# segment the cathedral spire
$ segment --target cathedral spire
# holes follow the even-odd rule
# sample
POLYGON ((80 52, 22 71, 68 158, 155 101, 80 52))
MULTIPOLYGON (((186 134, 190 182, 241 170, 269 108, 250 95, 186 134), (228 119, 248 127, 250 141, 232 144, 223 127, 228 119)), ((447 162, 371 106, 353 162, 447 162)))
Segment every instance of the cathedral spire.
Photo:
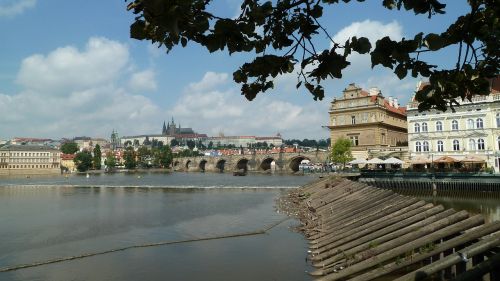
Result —
POLYGON ((165 135, 166 135, 167 131, 166 125, 164 120, 162 131, 162 134, 165 135))

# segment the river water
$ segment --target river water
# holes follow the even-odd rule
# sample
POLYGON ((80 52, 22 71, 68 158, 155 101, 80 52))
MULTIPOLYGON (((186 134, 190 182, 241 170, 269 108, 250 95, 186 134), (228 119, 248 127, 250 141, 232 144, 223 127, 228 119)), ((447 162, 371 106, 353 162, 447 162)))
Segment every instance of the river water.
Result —
MULTIPOLYGON (((69 176, 56 176, 21 178, 0 178, 0 268, 148 243, 193 239, 261 230, 287 218, 275 211, 275 200, 286 188, 297 187, 311 180, 309 176, 254 175, 243 177, 235 177, 229 174, 176 173, 168 174, 159 173, 131 174, 118 173, 113 175, 69 176)), ((144 248, 137 248, 80 259, 0 273, 0 280, 232 280, 312 280, 306 273, 308 266, 305 260, 308 243, 301 234, 290 230, 298 222, 287 220, 265 234, 144 248)))

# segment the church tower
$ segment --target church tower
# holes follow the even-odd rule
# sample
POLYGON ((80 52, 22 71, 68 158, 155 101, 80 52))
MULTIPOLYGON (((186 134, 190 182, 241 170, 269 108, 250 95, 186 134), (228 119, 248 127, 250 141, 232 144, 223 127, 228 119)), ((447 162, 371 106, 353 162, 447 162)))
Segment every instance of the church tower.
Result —
POLYGON ((162 135, 167 135, 167 128, 164 120, 162 131, 162 135))

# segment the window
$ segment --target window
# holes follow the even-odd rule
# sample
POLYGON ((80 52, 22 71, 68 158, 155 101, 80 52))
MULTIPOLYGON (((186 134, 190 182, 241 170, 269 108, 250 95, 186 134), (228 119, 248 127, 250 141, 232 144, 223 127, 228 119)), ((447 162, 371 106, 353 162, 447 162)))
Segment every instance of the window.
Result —
POLYGON ((476 128, 481 129, 483 128, 483 119, 481 118, 477 118, 476 121, 476 128))
POLYGON ((421 152, 422 150, 422 146, 420 142, 416 142, 415 147, 416 152, 421 152))
POLYGON ((469 142, 469 150, 476 150, 476 144, 474 139, 470 139, 469 142))
POLYGON ((428 131, 428 127, 426 122, 425 122, 423 123, 422 124, 422 132, 427 132, 428 131))
POLYGON ((460 149, 459 141, 457 140, 453 140, 453 150, 455 151, 459 151, 460 149))
POLYGON ((458 122, 457 120, 453 120, 452 123, 452 130, 459 130, 458 122))
POLYGON ((437 121, 436 124, 436 131, 441 131, 443 130, 443 126, 441 125, 443 125, 441 121, 437 121))
POLYGON ((444 150, 444 148, 443 141, 439 140, 437 143, 437 151, 439 152, 443 152, 444 150))
POLYGON ((478 139, 477 144, 477 149, 480 150, 485 150, 485 143, 483 139, 478 139))
POLYGON ((423 151, 428 152, 429 150, 429 143, 426 141, 424 141, 423 144, 423 151))
POLYGON ((358 146, 359 144, 358 136, 351 136, 349 137, 351 141, 353 146, 358 146))
POLYGON ((415 123, 414 126, 414 132, 419 133, 420 131, 420 124, 419 123, 415 123))
POLYGON ((496 124, 497 128, 500 128, 500 113, 497 113, 496 116, 496 124))
POLYGON ((474 129, 474 120, 472 119, 468 119, 467 122, 467 128, 470 129, 474 129))
POLYGON ((356 116, 351 116, 351 124, 356 124, 356 116))
POLYGON ((498 150, 499 149, 500 151, 500 135, 497 139, 498 150))

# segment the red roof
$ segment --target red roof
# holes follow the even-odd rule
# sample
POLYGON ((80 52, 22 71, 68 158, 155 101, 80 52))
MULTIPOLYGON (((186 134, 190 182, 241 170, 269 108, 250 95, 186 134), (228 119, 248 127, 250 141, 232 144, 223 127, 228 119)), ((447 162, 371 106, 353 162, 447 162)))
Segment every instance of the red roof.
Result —
POLYGON ((61 160, 73 160, 75 158, 75 154, 67 154, 61 153, 61 160))

